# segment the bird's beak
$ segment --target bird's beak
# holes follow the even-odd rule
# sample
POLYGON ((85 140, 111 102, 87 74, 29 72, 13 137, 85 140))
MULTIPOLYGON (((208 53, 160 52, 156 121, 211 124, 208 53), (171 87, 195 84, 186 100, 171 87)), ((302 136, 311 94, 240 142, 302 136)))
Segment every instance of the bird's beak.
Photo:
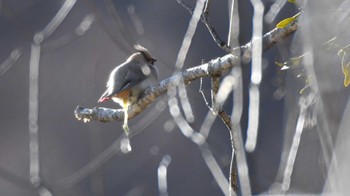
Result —
POLYGON ((153 64, 158 60, 156 59, 152 59, 151 62, 153 64))

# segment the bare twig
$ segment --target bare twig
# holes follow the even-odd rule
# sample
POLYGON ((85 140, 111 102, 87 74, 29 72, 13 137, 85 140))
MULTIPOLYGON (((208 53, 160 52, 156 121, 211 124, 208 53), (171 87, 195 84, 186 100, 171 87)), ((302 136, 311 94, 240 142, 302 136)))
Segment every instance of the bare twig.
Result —
POLYGON ((208 101, 203 90, 203 89, 202 85, 203 81, 202 82, 203 78, 200 78, 200 83, 199 92, 202 96, 203 99, 205 103, 208 108, 208 109, 212 110, 211 106, 208 101))
MULTIPOLYGON (((212 26, 209 20, 209 8, 210 0, 207 0, 202 14, 200 20, 204 23, 212 37, 219 47, 223 49, 225 52, 229 53, 231 52, 231 48, 220 38, 216 31, 212 26)), ((182 0, 177 0, 178 3, 183 7, 191 14, 192 14, 194 9, 188 5, 182 0)))
POLYGON ((10 69, 16 62, 20 57, 22 55, 22 51, 18 49, 14 49, 11 53, 9 57, 1 63, 0 64, 0 77, 10 69))
MULTIPOLYGON (((235 193, 237 192, 238 188, 238 180, 237 176, 238 176, 237 172, 236 159, 234 155, 231 163, 230 172, 230 186, 235 193)), ((211 77, 211 91, 212 105, 214 106, 216 103, 216 96, 219 89, 219 82, 220 82, 219 78, 220 77, 215 76, 211 77)), ((217 111, 216 113, 226 126, 231 133, 232 131, 232 125, 230 120, 230 116, 220 107, 216 109, 217 111)), ((232 149, 234 149, 234 146, 233 141, 231 141, 232 149)), ((234 195, 233 193, 230 195, 234 195)))
POLYGON ((208 14, 209 12, 209 8, 211 0, 206 0, 206 2, 203 10, 203 14, 208 14))
MULTIPOLYGON (((211 91, 212 105, 215 106, 215 109, 210 108, 212 109, 211 110, 215 112, 223 122, 231 133, 232 131, 232 124, 230 118, 230 116, 219 106, 217 106, 216 101, 216 96, 219 89, 219 77, 217 77, 213 76, 212 78, 211 76, 211 91)), ((235 193, 237 192, 238 188, 237 168, 235 164, 236 163, 236 159, 234 155, 231 163, 230 174, 230 186, 235 193)), ((233 141, 231 141, 232 148, 233 150, 235 149, 234 146, 233 141)), ((233 195, 234 195, 234 193, 230 194, 233 195)))
MULTIPOLYGON (((232 156, 232 158, 230 168, 230 187, 231 187, 233 191, 237 193, 238 189, 238 175, 236 161, 236 156, 232 156)), ((231 118, 225 111, 221 110, 217 113, 220 118, 224 123, 228 129, 232 132, 232 125, 230 119, 231 118)), ((232 149, 235 149, 232 136, 231 137, 231 141, 232 149)))
MULTIPOLYGON (((217 114, 231 132, 232 128, 231 124, 230 117, 226 112, 220 109, 221 110, 214 110, 213 108, 216 103, 215 98, 219 88, 219 78, 212 75, 211 80, 211 88, 212 95, 211 93, 212 101, 212 106, 210 106, 207 99, 206 98, 202 88, 202 78, 200 78, 201 83, 200 84, 200 89, 199 91, 203 97, 207 107, 215 114, 217 114)), ((232 165, 232 163, 236 163, 235 157, 233 157, 233 162, 231 163, 230 174, 230 186, 234 192, 237 192, 238 188, 237 168, 235 164, 232 165)), ((232 149, 234 149, 234 146, 232 141, 232 149)), ((230 195, 234 195, 233 193, 230 195)))

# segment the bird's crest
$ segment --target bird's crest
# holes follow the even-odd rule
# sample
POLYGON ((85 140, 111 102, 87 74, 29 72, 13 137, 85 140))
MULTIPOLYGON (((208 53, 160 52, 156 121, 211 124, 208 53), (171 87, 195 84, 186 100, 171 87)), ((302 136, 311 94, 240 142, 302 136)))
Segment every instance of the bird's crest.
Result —
POLYGON ((142 54, 147 61, 153 64, 153 63, 158 60, 156 59, 154 59, 151 54, 147 49, 142 46, 138 44, 134 46, 134 49, 142 54))

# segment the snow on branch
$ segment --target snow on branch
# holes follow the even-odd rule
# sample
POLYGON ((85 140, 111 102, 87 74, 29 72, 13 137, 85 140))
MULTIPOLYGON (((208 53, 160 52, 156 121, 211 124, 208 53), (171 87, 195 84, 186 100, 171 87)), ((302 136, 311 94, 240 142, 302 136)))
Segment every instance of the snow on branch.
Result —
MULTIPOLYGON (((237 66, 239 62, 238 57, 228 53, 227 55, 214 59, 207 63, 190 68, 163 80, 158 84, 152 86, 145 90, 144 95, 134 104, 129 107, 128 112, 129 119, 131 119, 143 111, 153 102, 160 96, 167 92, 168 89, 175 88, 181 75, 186 85, 195 80, 204 77, 208 77, 220 74, 229 70, 235 66, 237 66)), ((78 105, 74 112, 77 119, 88 123, 91 120, 103 122, 108 122, 118 120, 122 120, 124 117, 124 113, 122 109, 115 109, 100 107, 96 107, 92 109, 86 108, 78 105)), ((270 48, 277 43, 282 41, 298 29, 298 21, 296 20, 283 28, 276 28, 267 33, 263 37, 263 47, 264 51, 270 48)), ((242 61, 246 63, 250 61, 252 50, 252 41, 240 47, 242 54, 242 61)))

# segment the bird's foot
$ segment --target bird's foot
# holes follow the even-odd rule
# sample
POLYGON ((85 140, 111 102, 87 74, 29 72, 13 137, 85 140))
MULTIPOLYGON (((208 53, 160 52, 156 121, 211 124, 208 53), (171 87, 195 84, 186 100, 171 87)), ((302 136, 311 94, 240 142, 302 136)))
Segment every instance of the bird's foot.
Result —
POLYGON ((127 124, 124 124, 123 126, 124 132, 128 138, 130 130, 127 124))

